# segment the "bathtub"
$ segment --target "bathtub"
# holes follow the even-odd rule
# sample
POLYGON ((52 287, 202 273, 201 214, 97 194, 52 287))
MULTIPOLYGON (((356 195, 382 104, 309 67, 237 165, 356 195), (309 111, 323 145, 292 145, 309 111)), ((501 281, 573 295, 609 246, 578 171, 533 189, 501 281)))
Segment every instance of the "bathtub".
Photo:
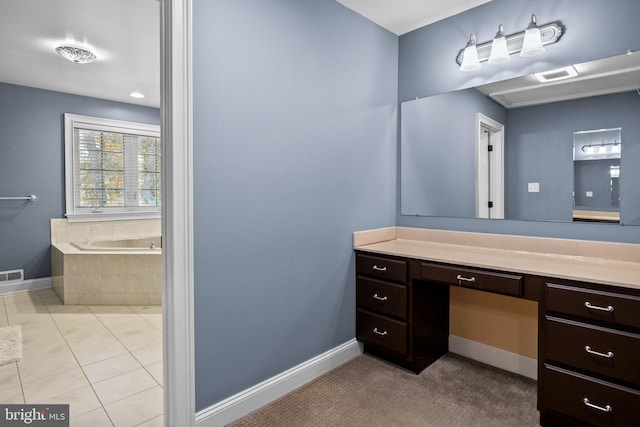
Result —
POLYGON ((162 242, 162 238, 158 236, 153 237, 149 237, 133 239, 107 240, 84 242, 75 242, 71 244, 82 251, 105 251, 109 252, 128 251, 149 251, 156 252, 161 250, 162 242))
POLYGON ((52 287, 65 304, 100 305, 160 305, 162 301, 162 282, 161 237, 156 236, 132 239, 100 240, 85 242, 52 243, 52 287))

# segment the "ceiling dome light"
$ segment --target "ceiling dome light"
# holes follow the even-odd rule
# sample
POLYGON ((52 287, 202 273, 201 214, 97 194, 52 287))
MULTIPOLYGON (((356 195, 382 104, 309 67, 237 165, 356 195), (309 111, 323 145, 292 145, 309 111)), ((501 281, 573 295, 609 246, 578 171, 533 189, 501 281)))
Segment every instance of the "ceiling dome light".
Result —
POLYGON ((129 95, 130 96, 134 98, 143 98, 146 96, 140 92, 133 91, 135 92, 130 92, 129 95))
POLYGON ((92 52, 84 48, 79 47, 70 45, 62 45, 55 48, 56 52, 63 57, 71 62, 83 64, 92 62, 97 59, 96 55, 92 52))

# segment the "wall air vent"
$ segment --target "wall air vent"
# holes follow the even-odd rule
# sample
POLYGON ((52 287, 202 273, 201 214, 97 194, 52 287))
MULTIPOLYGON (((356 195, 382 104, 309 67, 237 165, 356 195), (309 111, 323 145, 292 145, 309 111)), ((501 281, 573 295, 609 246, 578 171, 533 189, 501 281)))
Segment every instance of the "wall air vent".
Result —
POLYGON ((24 278, 24 272, 23 268, 18 270, 4 271, 0 272, 0 284, 8 282, 22 281, 24 278))

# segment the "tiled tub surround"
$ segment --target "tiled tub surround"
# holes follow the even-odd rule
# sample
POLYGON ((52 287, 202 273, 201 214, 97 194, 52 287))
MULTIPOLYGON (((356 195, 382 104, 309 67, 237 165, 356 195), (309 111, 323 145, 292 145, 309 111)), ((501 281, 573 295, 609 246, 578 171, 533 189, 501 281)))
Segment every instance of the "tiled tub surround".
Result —
POLYGON ((69 222, 65 219, 51 219, 51 227, 52 287, 64 304, 121 305, 161 305, 162 280, 161 253, 159 249, 141 250, 137 248, 115 250, 111 247, 95 248, 93 242, 132 241, 138 239, 151 239, 159 246, 160 227, 160 219, 144 220, 80 222, 69 222))

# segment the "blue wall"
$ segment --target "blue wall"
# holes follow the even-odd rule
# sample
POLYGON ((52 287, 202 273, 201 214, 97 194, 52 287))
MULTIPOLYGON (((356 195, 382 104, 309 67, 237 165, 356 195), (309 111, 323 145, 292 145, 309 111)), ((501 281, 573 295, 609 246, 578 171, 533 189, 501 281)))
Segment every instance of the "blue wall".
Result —
POLYGON ((160 115, 157 109, 8 84, 0 83, 0 197, 36 195, 38 199, 34 202, 0 201, 0 271, 24 268, 27 279, 51 276, 50 253, 50 218, 63 218, 65 207, 64 172, 64 113, 70 113, 153 124, 160 124, 160 115))
POLYGON ((193 46, 195 233, 195 310, 196 408, 200 410, 355 337, 355 280, 352 231, 395 225, 397 117, 397 37, 331 0, 195 0, 193 6, 193 46))
MULTIPOLYGON (((640 97, 635 91, 621 94, 608 95, 509 110, 507 132, 507 175, 506 184, 507 218, 527 219, 531 218, 570 221, 572 217, 572 194, 574 185, 573 132, 622 127, 621 192, 621 219, 623 223, 639 225, 640 205, 640 153, 640 141, 637 137, 640 133, 640 97), (527 193, 527 182, 540 182, 540 193, 527 193)), ((607 184, 608 179, 601 182, 607 184)))
POLYGON ((467 217, 476 217, 476 130, 477 112, 507 126, 507 109, 475 89, 465 89, 405 102, 401 104, 401 212, 406 215, 417 215, 467 217))
MULTIPOLYGON (((636 22, 640 12, 640 2, 633 0, 616 0, 612 1, 590 0, 494 0, 488 3, 399 37, 399 101, 432 95, 580 62, 621 54, 630 49, 634 51, 640 49, 640 27, 636 22), (520 31, 526 26, 532 13, 536 14, 540 25, 559 20, 567 28, 559 43, 548 46, 544 55, 528 58, 513 55, 510 63, 492 66, 485 63, 480 70, 465 73, 458 70, 454 57, 465 44, 471 32, 475 33, 480 42, 489 41, 494 36, 498 24, 503 24, 507 34, 520 31)), ((566 238, 640 243, 640 227, 603 224, 583 224, 525 221, 401 216, 399 198, 397 204, 397 224, 402 226, 566 238)))

